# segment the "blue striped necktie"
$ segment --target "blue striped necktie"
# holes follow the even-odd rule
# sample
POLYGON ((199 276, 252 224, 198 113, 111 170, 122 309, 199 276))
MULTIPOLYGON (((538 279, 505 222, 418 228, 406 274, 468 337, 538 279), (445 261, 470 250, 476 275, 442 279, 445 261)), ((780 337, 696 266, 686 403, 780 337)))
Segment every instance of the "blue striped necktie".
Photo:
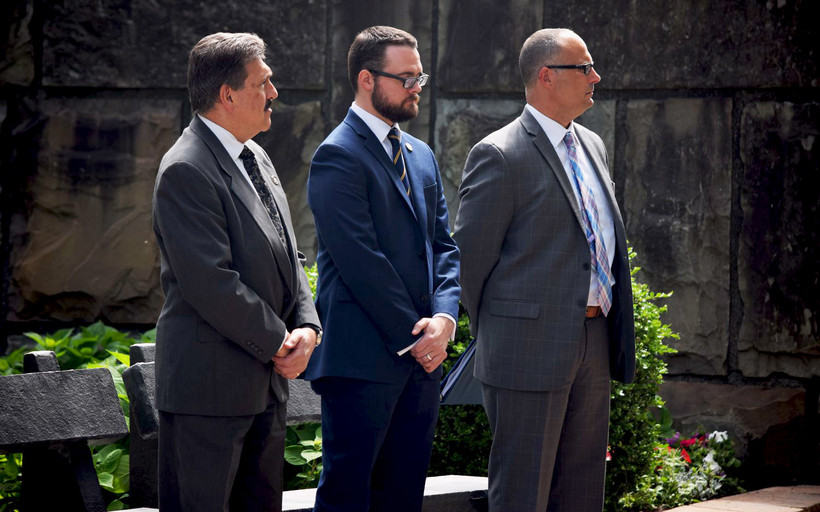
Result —
POLYGON ((400 136, 396 127, 392 127, 388 135, 388 138, 391 142, 393 157, 393 164, 397 171, 408 196, 410 193, 410 187, 402 151, 400 136))
POLYGON ((612 302, 612 286, 614 281, 609 264, 604 241, 600 230, 598 211, 594 197, 590 188, 585 179, 578 163, 577 154, 572 133, 568 131, 563 141, 567 149, 575 183, 582 202, 581 206, 584 211, 585 230, 591 253, 591 261, 597 277, 597 286, 600 305, 604 315, 608 315, 612 302))

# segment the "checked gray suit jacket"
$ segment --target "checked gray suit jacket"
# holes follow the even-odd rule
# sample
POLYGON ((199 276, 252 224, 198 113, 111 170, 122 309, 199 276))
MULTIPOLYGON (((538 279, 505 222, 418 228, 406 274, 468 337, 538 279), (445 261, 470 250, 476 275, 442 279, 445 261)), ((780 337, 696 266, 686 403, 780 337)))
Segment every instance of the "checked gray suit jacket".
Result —
MULTIPOLYGON (((568 177, 550 141, 532 114, 526 108, 519 118, 485 138, 472 149, 466 162, 460 191, 460 205, 455 223, 455 239, 461 251, 462 302, 471 318, 471 332, 477 339, 475 375, 480 381, 495 387, 527 391, 549 391, 569 385, 569 374, 584 325, 591 270, 590 252, 583 229, 582 213, 568 177)), ((588 155, 605 190, 615 225, 616 243, 613 267, 613 305, 607 317, 610 346, 610 377, 623 382, 633 381, 635 366, 634 329, 631 285, 624 226, 608 171, 605 147, 599 136, 575 123, 578 139, 588 155)))

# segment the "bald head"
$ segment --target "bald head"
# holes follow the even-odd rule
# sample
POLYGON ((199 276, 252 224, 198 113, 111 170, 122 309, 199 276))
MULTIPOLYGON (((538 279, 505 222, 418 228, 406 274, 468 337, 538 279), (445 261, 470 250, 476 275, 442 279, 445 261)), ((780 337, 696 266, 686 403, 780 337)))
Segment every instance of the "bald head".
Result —
POLYGON ((542 29, 532 34, 523 44, 519 57, 519 66, 523 81, 527 91, 531 89, 538 76, 539 70, 548 64, 561 64, 556 61, 567 42, 574 38, 580 40, 579 36, 570 29, 542 29))

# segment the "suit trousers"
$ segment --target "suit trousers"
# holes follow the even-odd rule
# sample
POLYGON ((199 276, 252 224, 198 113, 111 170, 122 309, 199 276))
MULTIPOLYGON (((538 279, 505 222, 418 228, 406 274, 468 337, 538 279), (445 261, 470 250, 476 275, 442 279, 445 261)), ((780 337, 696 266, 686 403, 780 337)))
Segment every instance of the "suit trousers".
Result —
POLYGON ((381 383, 341 377, 326 377, 312 381, 313 389, 322 396, 323 470, 318 487, 314 512, 420 512, 422 504, 427 470, 430 458, 434 431, 438 415, 439 393, 439 379, 432 378, 418 364, 402 383, 381 383))
POLYGON ((586 319, 570 382, 565 388, 541 392, 511 390, 482 384, 483 400, 493 434, 493 441, 489 462, 489 511, 494 512, 518 511, 523 512, 601 512, 603 505, 610 394, 609 346, 606 317, 586 319))
POLYGON ((159 505, 163 512, 191 511, 236 512, 280 512, 282 508, 283 475, 286 416, 286 404, 278 402, 271 393, 268 408, 260 414, 245 416, 204 416, 177 414, 160 411, 159 452, 159 505))

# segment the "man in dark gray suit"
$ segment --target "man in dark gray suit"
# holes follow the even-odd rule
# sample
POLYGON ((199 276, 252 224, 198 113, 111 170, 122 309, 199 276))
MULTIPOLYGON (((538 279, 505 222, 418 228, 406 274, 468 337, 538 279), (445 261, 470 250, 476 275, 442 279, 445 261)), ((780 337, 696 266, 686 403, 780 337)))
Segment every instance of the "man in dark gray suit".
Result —
POLYGON ((566 29, 541 29, 523 44, 519 62, 526 89, 527 104, 520 118, 482 140, 472 150, 465 165, 454 235, 461 251, 462 301, 470 315, 472 332, 477 340, 475 375, 482 383, 483 400, 494 436, 489 465, 489 498, 492 511, 602 511, 608 426, 610 377, 629 383, 634 377, 634 330, 631 289, 624 227, 608 172, 606 150, 600 137, 572 120, 592 106, 593 85, 600 80, 586 46, 579 36, 566 29))
POLYGON ((322 333, 305 274, 301 266, 288 205, 278 177, 264 149, 249 139, 270 127, 271 103, 277 96, 265 58, 265 43, 253 34, 216 33, 202 39, 189 53, 188 86, 194 119, 163 158, 156 181, 153 204, 154 229, 161 253, 161 282, 166 299, 158 322, 156 362, 157 405, 160 411, 159 462, 159 504, 162 511, 281 511, 282 476, 288 378, 295 378, 304 368, 322 333))

